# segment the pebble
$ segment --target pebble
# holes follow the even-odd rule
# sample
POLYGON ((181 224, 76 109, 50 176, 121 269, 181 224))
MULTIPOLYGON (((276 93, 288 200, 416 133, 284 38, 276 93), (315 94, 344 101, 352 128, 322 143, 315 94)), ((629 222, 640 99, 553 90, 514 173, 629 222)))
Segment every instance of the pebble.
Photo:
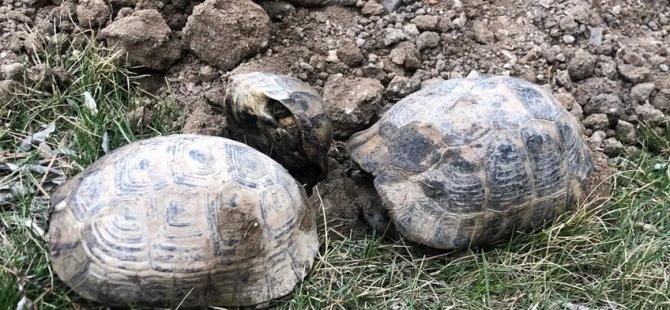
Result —
POLYGON ((603 35, 603 28, 601 27, 592 27, 590 33, 590 37, 589 44, 596 47, 602 45, 603 35))
POLYGON ((420 34, 416 42, 417 47, 420 51, 426 48, 434 48, 438 46, 440 41, 440 36, 436 32, 432 32, 428 31, 420 34))
POLYGON ((394 44, 407 39, 406 35, 405 34, 402 30, 393 28, 386 28, 385 30, 384 45, 386 46, 390 46, 394 44))
POLYGON ((575 41, 575 37, 571 35, 564 35, 562 38, 565 43, 570 44, 574 43, 575 41))
POLYGON ((659 66, 659 70, 663 72, 667 72, 670 71, 670 67, 666 64, 660 64, 659 66))

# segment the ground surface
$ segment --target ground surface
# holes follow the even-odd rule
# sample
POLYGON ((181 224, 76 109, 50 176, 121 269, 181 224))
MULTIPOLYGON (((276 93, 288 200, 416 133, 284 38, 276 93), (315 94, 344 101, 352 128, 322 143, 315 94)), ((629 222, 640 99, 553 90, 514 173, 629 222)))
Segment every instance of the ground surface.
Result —
POLYGON ((49 271, 40 234, 46 227, 46 200, 52 188, 102 154, 102 145, 111 149, 128 141, 161 133, 182 132, 229 135, 221 105, 227 74, 256 70, 299 76, 323 94, 335 124, 336 142, 331 150, 331 176, 311 199, 323 205, 327 218, 344 218, 330 223, 330 233, 311 279, 296 290, 295 298, 279 303, 278 308, 327 307, 331 308, 380 307, 397 309, 438 307, 549 308, 575 304, 603 307, 633 308, 670 303, 668 280, 668 211, 661 206, 668 205, 668 123, 670 112, 670 4, 666 1, 511 0, 497 1, 406 1, 391 15, 375 0, 348 6, 307 7, 275 1, 192 1, 94 0, 66 1, 3 1, 0 7, 0 177, 2 267, 0 307, 11 308, 31 302, 41 308, 77 305, 93 308, 65 289, 49 271), (608 204, 567 218, 565 223, 536 235, 518 237, 509 247, 488 252, 470 252, 452 256, 424 252, 369 235, 359 208, 375 198, 350 175, 352 165, 341 145, 349 135, 370 125, 384 110, 431 79, 460 77, 478 73, 503 74, 521 77, 551 89, 569 111, 583 123, 591 147, 608 155, 610 165, 619 169, 608 204), (47 127, 53 121, 54 131, 39 147, 20 149, 22 139, 47 127), (141 91, 128 86, 127 76, 118 73, 124 65, 145 67, 132 72, 146 75, 138 80, 141 91), (106 44, 128 55, 123 62, 98 54, 106 44), (90 115, 82 95, 85 90, 91 92, 101 112, 90 115), (47 170, 57 168, 58 174, 38 174, 47 170), (90 34, 97 34, 99 41, 87 41, 90 34))

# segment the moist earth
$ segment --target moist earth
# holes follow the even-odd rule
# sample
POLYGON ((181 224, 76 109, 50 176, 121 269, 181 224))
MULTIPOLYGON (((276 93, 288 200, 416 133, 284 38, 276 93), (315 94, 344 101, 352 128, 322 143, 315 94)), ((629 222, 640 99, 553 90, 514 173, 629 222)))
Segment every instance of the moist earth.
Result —
POLYGON ((312 198, 334 222, 338 235, 362 234, 366 228, 363 221, 366 209, 379 203, 363 182, 360 169, 346 156, 341 143, 353 133, 369 126, 394 103, 436 79, 447 79, 479 74, 498 74, 520 77, 550 89, 560 101, 584 126, 590 147, 597 152, 600 167, 620 155, 639 152, 638 135, 642 123, 659 132, 667 129, 670 112, 670 4, 666 1, 626 0, 622 1, 556 0, 473 0, 288 1, 214 0, 201 1, 89 0, 3 0, 0 10, 0 96, 29 74, 59 74, 63 68, 28 67, 25 61, 33 51, 36 35, 55 41, 65 38, 77 39, 88 33, 97 33, 102 42, 125 53, 127 66, 142 66, 149 75, 142 84, 149 92, 170 97, 188 110, 184 132, 229 136, 222 108, 227 75, 258 70, 295 76, 307 82, 322 94, 333 119, 335 141, 330 153, 330 177, 319 185, 312 198))

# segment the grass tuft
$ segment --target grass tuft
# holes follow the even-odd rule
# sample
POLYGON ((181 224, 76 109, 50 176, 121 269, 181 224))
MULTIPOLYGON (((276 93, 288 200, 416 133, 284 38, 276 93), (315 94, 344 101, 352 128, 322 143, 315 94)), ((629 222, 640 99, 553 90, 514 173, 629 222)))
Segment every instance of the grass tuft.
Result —
POLYGON ((40 309, 58 309, 87 307, 91 306, 74 294, 57 279, 50 269, 45 234, 47 228, 49 193, 59 184, 105 154, 105 149, 111 150, 138 139, 179 131, 185 114, 182 108, 171 101, 159 99, 143 92, 138 86, 140 76, 118 65, 120 55, 104 47, 92 37, 82 36, 76 41, 67 41, 58 36, 44 37, 34 34, 35 51, 27 60, 28 64, 22 80, 0 104, 0 293, 0 309, 15 309, 19 303, 31 304, 40 309), (36 137, 32 135, 43 131, 52 126, 47 137, 36 137))

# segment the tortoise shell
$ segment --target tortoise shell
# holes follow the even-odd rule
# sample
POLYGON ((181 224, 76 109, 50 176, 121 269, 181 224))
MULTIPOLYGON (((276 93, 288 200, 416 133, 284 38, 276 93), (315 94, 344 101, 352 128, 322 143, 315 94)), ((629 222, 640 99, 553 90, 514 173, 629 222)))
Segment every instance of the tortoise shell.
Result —
POLYGON ((311 266, 318 247, 314 212, 307 205, 307 197, 303 189, 280 165, 251 147, 225 138, 185 134, 158 137, 127 144, 104 156, 56 190, 52 196, 49 241, 51 261, 56 274, 77 293, 90 300, 114 306, 142 305, 154 307, 187 306, 242 306, 259 304, 289 294, 297 283, 304 278, 311 266))
POLYGON ((582 136, 582 127, 551 93, 532 83, 513 77, 483 75, 475 78, 461 78, 435 82, 406 97, 394 105, 371 127, 352 136, 347 143, 348 152, 361 168, 375 175, 374 184, 397 231, 409 240, 440 249, 452 249, 488 244, 505 237, 516 230, 523 230, 538 225, 573 207, 584 196, 586 180, 594 169, 592 155, 582 136))
POLYGON ((252 72, 231 75, 226 91, 225 102, 228 117, 232 131, 243 135, 239 140, 267 154, 285 167, 295 177, 302 182, 309 183, 325 178, 328 171, 327 154, 332 142, 332 122, 325 109, 325 104, 318 92, 305 83, 293 77, 261 72, 252 72))

